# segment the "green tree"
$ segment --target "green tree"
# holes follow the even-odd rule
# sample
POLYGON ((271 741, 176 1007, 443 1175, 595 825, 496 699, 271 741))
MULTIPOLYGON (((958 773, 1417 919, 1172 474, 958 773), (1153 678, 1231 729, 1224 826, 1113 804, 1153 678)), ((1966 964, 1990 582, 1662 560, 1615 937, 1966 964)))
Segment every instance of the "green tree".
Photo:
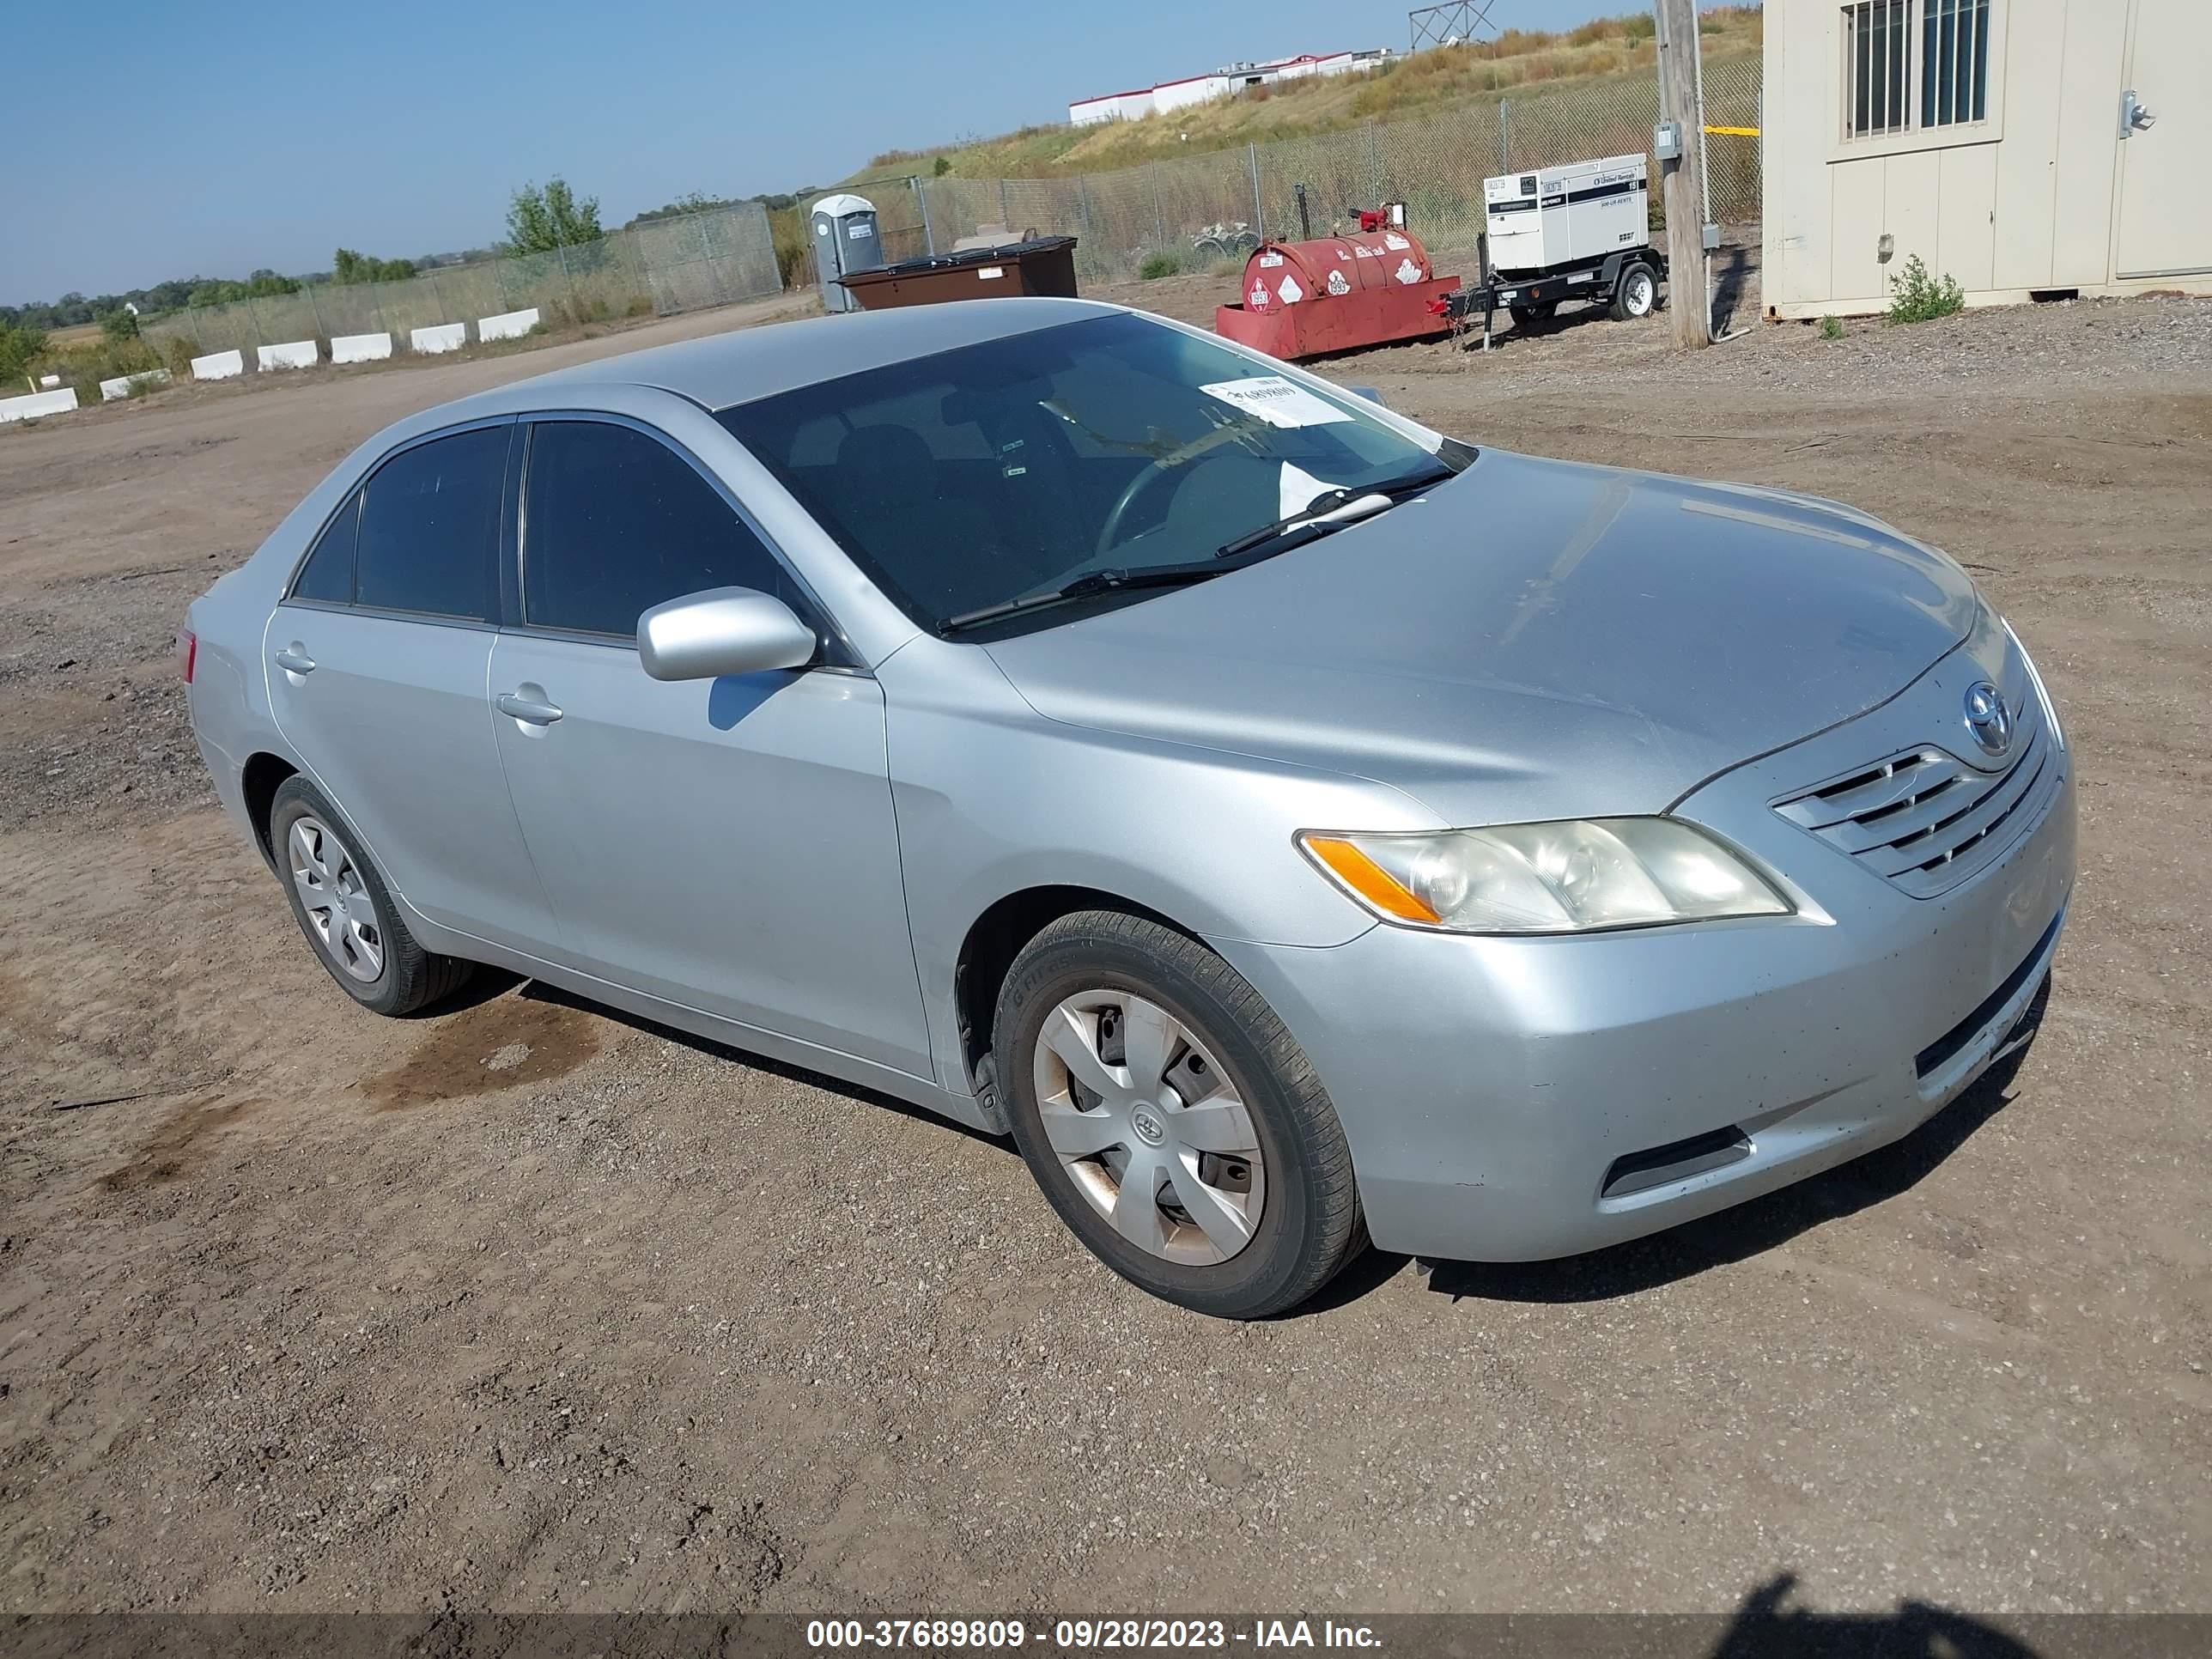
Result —
POLYGON ((556 175, 542 187, 530 183, 513 192, 507 213, 507 240, 500 246, 500 252, 510 256, 543 253, 596 241, 602 236, 597 198, 576 198, 566 180, 556 175))
POLYGON ((416 275, 414 262, 404 258, 382 259, 342 246, 335 251, 331 281, 336 284, 351 284, 399 281, 416 275))
POLYGON ((103 335, 110 343, 119 343, 137 337, 140 332, 139 319, 134 313, 118 307, 103 313, 99 318, 103 335))
POLYGON ((0 376, 10 380, 24 377, 30 364, 46 347, 46 335, 39 329, 16 325, 0 325, 0 376))
POLYGON ((941 155, 936 158, 933 167, 933 176, 942 177, 951 172, 952 164, 948 157, 941 155))

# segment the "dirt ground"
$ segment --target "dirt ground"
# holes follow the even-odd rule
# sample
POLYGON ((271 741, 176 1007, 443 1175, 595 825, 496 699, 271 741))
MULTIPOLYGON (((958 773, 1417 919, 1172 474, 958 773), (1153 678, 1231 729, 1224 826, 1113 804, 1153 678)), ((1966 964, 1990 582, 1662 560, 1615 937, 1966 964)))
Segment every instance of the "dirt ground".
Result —
MULTIPOLYGON (((1668 349, 1665 324, 1565 320, 1482 356, 1428 343, 1342 360, 1328 371, 1478 443, 1792 486, 1869 507, 1965 560, 2035 647, 2079 752, 2081 885, 2044 1031, 2024 1064, 1891 1151, 1710 1222, 1592 1258, 1515 1268, 1372 1258, 1302 1316, 1238 1328, 1152 1303, 1095 1264, 1057 1225, 1010 1149, 813 1078, 674 1037, 526 985, 410 1023, 359 1013, 309 959, 273 879, 218 814, 190 744, 168 645, 185 605, 354 444, 404 412, 593 354, 742 325, 761 312, 719 312, 512 358, 193 390, 0 435, 0 1606, 31 1609, 639 1608, 787 1611, 1727 1609, 1784 1572, 1821 1608, 2212 1610, 2212 1220, 2207 1214, 2212 955, 2212 302, 2160 299, 1972 314, 1905 331, 1765 327, 1689 361, 1668 349)), ((1201 317, 1229 284, 1182 278, 1129 293, 1201 317)))

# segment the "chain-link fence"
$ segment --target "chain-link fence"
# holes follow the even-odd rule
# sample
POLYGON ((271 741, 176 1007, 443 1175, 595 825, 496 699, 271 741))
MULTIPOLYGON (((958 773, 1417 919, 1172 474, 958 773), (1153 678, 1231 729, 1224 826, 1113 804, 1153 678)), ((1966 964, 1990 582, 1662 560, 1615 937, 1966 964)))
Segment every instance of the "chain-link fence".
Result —
MULTIPOLYGON (((1134 168, 1048 179, 978 179, 957 177, 881 181, 873 191, 888 258, 951 247, 957 240, 995 231, 1077 235, 1079 274, 1091 280, 1129 277, 1156 253, 1173 253, 1187 263, 1233 255, 1265 236, 1322 235, 1386 200, 1405 200, 1413 225, 1431 249, 1471 250, 1485 223, 1483 179, 1494 174, 1618 154, 1648 152, 1657 113, 1656 79, 1648 75, 1595 80, 1462 103, 1431 116, 1149 163, 1134 168)), ((1725 226, 1759 220, 1760 58, 1754 53, 1708 61, 1704 67, 1706 126, 1707 146, 1711 216, 1725 226)), ((1656 226, 1660 197, 1651 192, 1656 226)))
POLYGON ((641 223, 593 241, 541 254, 428 270, 396 283, 306 285, 296 292, 185 309, 149 323, 145 331, 153 339, 182 338, 203 353, 310 339, 388 331, 403 348, 410 330, 536 307, 550 326, 692 310, 778 291, 781 286, 768 216, 757 202, 641 223))
MULTIPOLYGON (((1039 179, 898 178, 872 185, 885 258, 896 261, 997 233, 1076 235, 1079 274, 1094 281, 1133 276, 1154 254, 1173 254, 1186 264, 1235 258, 1265 236, 1320 235, 1386 200, 1405 200, 1413 226, 1433 250, 1471 250, 1485 222, 1483 180, 1494 173, 1648 149, 1657 106, 1656 78, 1640 75, 1587 81, 1465 102, 1426 117, 1156 161, 1129 169, 1039 179)), ((697 309, 776 291, 781 288, 769 216, 757 202, 722 209, 647 222, 556 252, 425 270, 399 283, 307 286, 295 293, 185 309, 149 324, 149 337, 184 338, 200 352, 387 331, 402 344, 411 329, 536 307, 549 326, 697 309)), ((1708 61, 1704 67, 1709 185, 1713 218, 1736 226, 1759 219, 1760 58, 1754 53, 1708 61)), ((793 282, 812 283, 811 254, 793 282)))

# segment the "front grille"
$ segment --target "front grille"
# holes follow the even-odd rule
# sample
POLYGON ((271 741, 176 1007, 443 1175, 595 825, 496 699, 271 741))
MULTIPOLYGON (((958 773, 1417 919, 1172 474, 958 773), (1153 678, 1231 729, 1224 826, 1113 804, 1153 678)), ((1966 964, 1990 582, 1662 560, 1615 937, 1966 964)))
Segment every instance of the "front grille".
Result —
POLYGON ((2002 771, 1984 772, 1934 746, 1907 751, 1777 804, 1775 810, 1914 896, 1932 897, 1986 868, 2042 817, 2057 792, 2063 761, 2051 746, 2037 699, 2025 700, 2013 762, 2002 771))

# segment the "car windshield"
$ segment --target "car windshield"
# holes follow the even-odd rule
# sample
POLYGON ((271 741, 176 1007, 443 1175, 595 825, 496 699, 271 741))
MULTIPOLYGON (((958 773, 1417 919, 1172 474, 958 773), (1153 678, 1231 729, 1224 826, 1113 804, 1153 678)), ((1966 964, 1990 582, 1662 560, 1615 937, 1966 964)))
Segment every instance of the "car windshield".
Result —
MULTIPOLYGON (((1219 344, 1126 313, 1086 319, 946 351, 820 383, 721 410, 718 416, 917 624, 948 632, 1021 600, 1074 586, 1092 606, 1157 594, 1178 573, 1194 579, 1270 551, 1254 531, 1395 486, 1431 482, 1464 463, 1466 452, 1449 442, 1442 458, 1377 418, 1352 394, 1316 392, 1219 344)), ((1079 606, 1036 616, 1039 624, 1081 613, 1079 606)))

